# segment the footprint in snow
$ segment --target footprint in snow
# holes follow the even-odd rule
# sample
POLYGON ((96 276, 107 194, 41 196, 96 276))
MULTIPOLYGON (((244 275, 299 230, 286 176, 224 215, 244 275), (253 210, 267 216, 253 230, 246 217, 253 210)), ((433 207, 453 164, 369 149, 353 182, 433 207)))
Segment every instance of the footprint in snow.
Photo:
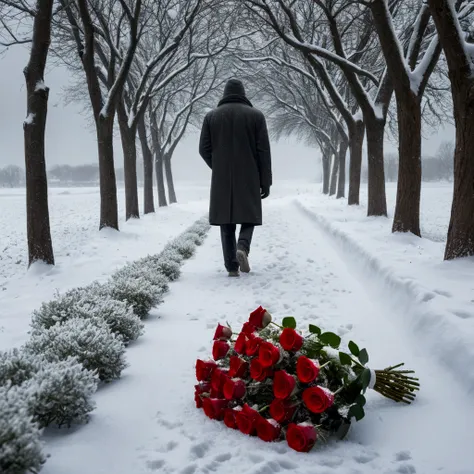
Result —
POLYGON ((158 460, 148 461, 146 465, 149 470, 156 471, 162 469, 165 464, 165 461, 160 459, 161 460, 158 460))
POLYGON ((372 452, 363 452, 354 456, 354 460, 358 463, 362 464, 366 464, 372 461, 378 457, 378 453, 372 452))
POLYGON ((193 459, 199 458, 203 458, 206 454, 210 448, 210 444, 207 442, 202 442, 191 447, 190 452, 193 459))
POLYGON ((396 461, 404 461, 411 460, 412 458, 411 453, 408 451, 401 451, 397 453, 396 452, 395 457, 396 461))

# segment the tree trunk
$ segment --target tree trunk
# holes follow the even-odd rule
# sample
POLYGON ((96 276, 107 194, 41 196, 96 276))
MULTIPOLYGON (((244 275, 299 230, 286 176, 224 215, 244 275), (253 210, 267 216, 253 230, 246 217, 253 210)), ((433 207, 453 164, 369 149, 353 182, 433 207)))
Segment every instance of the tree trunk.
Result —
POLYGON ((122 146, 124 157, 124 172, 125 190, 126 212, 126 220, 133 218, 139 218, 139 203, 138 194, 137 171, 136 130, 134 127, 130 128, 128 124, 128 118, 124 108, 123 102, 119 101, 117 110, 122 146))
POLYGON ((114 120, 114 116, 101 117, 96 121, 96 128, 98 143, 100 191, 101 200, 100 223, 100 229, 108 227, 118 230, 118 208, 116 179, 114 163, 113 134, 114 120))
POLYGON ((448 65, 449 76, 451 84, 456 132, 456 142, 454 158, 454 192, 445 255, 447 260, 474 255, 474 122, 474 80, 471 73, 473 62, 465 47, 464 40, 460 35, 458 21, 453 15, 452 5, 446 0, 430 0, 428 1, 448 65))
POLYGON ((150 113, 151 132, 153 148, 154 152, 155 160, 155 168, 157 185, 158 195, 158 199, 159 207, 164 207, 168 205, 167 201, 166 194, 164 179, 164 162, 159 141, 158 130, 158 126, 155 113, 150 113))
POLYGON ((397 93, 397 106, 399 137, 399 166, 396 205, 392 232, 410 232, 421 237, 420 226, 421 172, 421 106, 419 98, 410 90, 407 94, 397 93))
POLYGON ((330 156, 328 156, 327 150, 323 150, 322 153, 322 157, 323 179, 323 189, 322 193, 327 195, 329 192, 329 188, 330 166, 330 156))
POLYGON ((342 140, 340 144, 338 157, 339 163, 339 168, 338 181, 337 192, 336 199, 345 198, 346 171, 346 156, 348 147, 348 143, 346 140, 342 140))
POLYGON ((385 121, 377 118, 365 119, 366 124, 368 159, 368 216, 387 216, 386 191, 385 186, 384 163, 384 133, 385 121))
POLYGON ((334 154, 332 154, 332 167, 330 183, 329 195, 332 196, 336 194, 337 180, 339 165, 339 157, 334 154))
POLYGON ((474 80, 466 78, 464 82, 469 82, 469 85, 452 83, 452 88, 454 103, 454 112, 456 127, 456 143, 454 159, 454 190, 452 207, 445 254, 445 259, 447 260, 474 255, 474 132, 474 80))
POLYGON ((25 159, 26 175, 27 231, 29 266, 36 261, 42 261, 50 265, 54 265, 54 258, 50 228, 47 179, 45 157, 45 134, 49 89, 44 86, 44 74, 50 43, 53 0, 38 0, 37 5, 37 11, 35 16, 31 51, 28 65, 24 71, 27 90, 27 118, 24 124, 25 159))
POLYGON ((177 203, 177 200, 175 191, 172 171, 171 160, 171 156, 165 156, 164 163, 165 171, 166 175, 166 179, 168 187, 169 202, 172 204, 177 203))
POLYGON ((158 199, 159 207, 166 207, 168 204, 166 194, 165 184, 164 177, 164 162, 163 158, 157 152, 155 155, 155 168, 157 184, 158 194, 158 199))
POLYGON ((138 132, 141 144, 144 167, 144 214, 155 213, 153 186, 153 155, 149 145, 145 120, 143 116, 142 116, 138 124, 138 132))
POLYGON ((364 122, 359 120, 354 122, 353 126, 349 127, 350 166, 350 171, 348 205, 360 205, 360 200, 361 169, 362 167, 362 152, 365 128, 364 122))

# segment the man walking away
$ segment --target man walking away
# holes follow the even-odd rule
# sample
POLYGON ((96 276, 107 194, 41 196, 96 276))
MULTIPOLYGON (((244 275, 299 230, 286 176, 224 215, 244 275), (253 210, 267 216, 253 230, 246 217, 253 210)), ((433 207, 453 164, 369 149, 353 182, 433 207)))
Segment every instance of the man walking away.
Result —
POLYGON ((206 115, 202 128, 199 151, 201 156, 212 170, 212 175, 209 220, 211 225, 220 226, 225 266, 231 277, 239 277, 239 269, 245 273, 251 272, 248 258, 255 226, 262 226, 262 200, 269 196, 272 183, 271 154, 267 127, 264 115, 254 108, 246 96, 242 81, 231 79, 226 84, 223 97, 216 108, 206 115), (236 224, 241 225, 238 243, 236 241, 236 224))

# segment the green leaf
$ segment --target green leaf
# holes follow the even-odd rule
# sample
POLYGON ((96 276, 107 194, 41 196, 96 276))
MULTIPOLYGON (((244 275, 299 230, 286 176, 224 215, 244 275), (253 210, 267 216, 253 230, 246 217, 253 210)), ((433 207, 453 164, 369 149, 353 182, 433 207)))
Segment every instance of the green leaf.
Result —
POLYGON ((321 333, 322 332, 320 328, 314 325, 310 324, 309 326, 309 330, 311 334, 315 334, 319 336, 321 333))
POLYGON ((352 365, 352 361, 351 356, 343 352, 339 352, 339 358, 342 365, 347 365, 351 366, 352 365))
POLYGON ((332 347, 336 349, 338 349, 341 342, 341 338, 337 335, 331 332, 327 332, 320 335, 319 338, 323 343, 332 347))
POLYGON ((369 385, 371 378, 371 373, 370 369, 364 369, 361 374, 360 377, 361 382, 364 394, 367 389, 369 385))
POLYGON ((291 317, 285 317, 282 322, 282 326, 285 328, 289 328, 294 329, 296 328, 296 322, 295 318, 291 317))
POLYGON ((357 404, 350 406, 350 408, 348 414, 349 418, 354 417, 355 417, 357 421, 359 421, 364 418, 365 414, 363 407, 357 404))
POLYGON ((362 365, 366 365, 369 361, 369 357, 366 349, 361 349, 358 357, 360 362, 362 365))
POLYGON ((355 402, 356 404, 361 406, 361 407, 365 406, 366 402, 366 398, 362 395, 360 395, 356 398, 355 402))
POLYGON ((350 341, 348 345, 348 347, 350 351, 354 356, 358 357, 360 352, 360 350, 357 344, 352 341, 350 341))

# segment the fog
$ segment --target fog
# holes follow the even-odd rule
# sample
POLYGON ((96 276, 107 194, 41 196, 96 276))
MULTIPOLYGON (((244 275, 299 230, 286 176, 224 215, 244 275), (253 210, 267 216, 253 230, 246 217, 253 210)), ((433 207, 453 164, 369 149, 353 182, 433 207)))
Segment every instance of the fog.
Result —
MULTIPOLYGON (((95 163, 97 159, 95 136, 87 117, 81 113, 81 106, 74 104, 66 105, 63 89, 70 82, 70 73, 63 67, 49 67, 45 80, 50 89, 50 95, 46 143, 46 158, 48 167, 57 164, 66 164, 75 165, 87 163, 95 163)), ((16 46, 0 56, 0 166, 11 164, 23 165, 23 136, 22 123, 25 116, 26 104, 24 79, 22 71, 28 60, 28 52, 26 48, 16 46)), ((274 175, 275 179, 301 179, 318 180, 320 175, 319 149, 305 146, 290 139, 272 143, 274 175)), ((209 178, 209 172, 197 152, 199 133, 195 130, 191 130, 177 149, 173 161, 175 180, 203 180, 209 178)), ((424 139, 422 152, 427 155, 434 154, 442 141, 452 139, 454 134, 453 128, 450 126, 424 139)), ((116 163, 118 167, 122 166, 122 154, 120 140, 116 138, 115 149, 116 163)), ((388 152, 396 152, 396 145, 387 141, 386 148, 388 152)))

